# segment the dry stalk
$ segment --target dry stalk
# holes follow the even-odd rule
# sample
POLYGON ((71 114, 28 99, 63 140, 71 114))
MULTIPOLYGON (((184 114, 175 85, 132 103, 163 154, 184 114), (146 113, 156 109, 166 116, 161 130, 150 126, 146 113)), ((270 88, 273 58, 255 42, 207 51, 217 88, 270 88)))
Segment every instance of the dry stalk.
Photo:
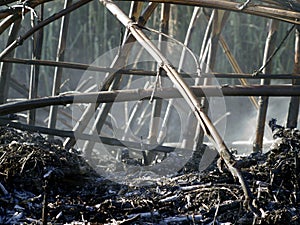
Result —
MULTIPOLYGON (((268 18, 275 19, 287 22, 296 24, 300 24, 299 17, 300 19, 300 13, 295 11, 289 10, 284 7, 279 8, 278 6, 264 5, 249 5, 241 11, 240 7, 240 3, 234 2, 227 0, 213 0, 215 1, 207 0, 152 0, 152 2, 165 3, 169 3, 185 5, 203 7, 219 9, 228 10, 236 12, 244 13, 252 15, 260 16, 268 18)), ((140 0, 132 0, 135 1, 142 1, 140 0)))
MULTIPOLYGON (((287 127, 290 128, 296 128, 297 126, 299 110, 299 96, 294 96, 296 97, 291 97, 289 107, 289 109, 287 121, 287 127)), ((298 74, 300 71, 300 62, 299 64, 300 58, 300 35, 299 28, 297 28, 295 34, 295 44, 294 63, 294 74, 298 74)), ((293 80, 293 85, 299 85, 300 83, 298 80, 293 80)))
MULTIPOLYGON (((87 64, 70 62, 60 62, 48 60, 25 59, 15 58, 5 58, 0 61, 1 62, 14 63, 18 64, 33 65, 54 66, 56 67, 69 68, 79 70, 93 71, 110 73, 114 72, 116 74, 130 75, 141 76, 156 76, 157 72, 148 70, 136 69, 121 69, 116 71, 115 69, 106 67, 96 66, 91 65, 87 64)), ((212 76, 218 78, 241 79, 245 80, 246 79, 283 79, 300 79, 300 75, 294 74, 272 74, 268 73, 264 74, 258 74, 257 76, 253 76, 253 74, 240 72, 234 73, 225 73, 211 72, 209 73, 202 73, 200 78, 206 78, 212 76)), ((183 72, 179 74, 184 78, 194 78, 199 77, 197 73, 193 73, 189 74, 183 72)), ((166 77, 164 70, 161 76, 166 77)), ((248 83, 241 83, 247 87, 248 83)), ((229 50, 228 48, 223 49, 225 52, 229 50)), ((220 36, 220 41, 222 40, 220 36)), ((228 60, 231 62, 231 59, 228 60)))
MULTIPOLYGON (((5 103, 7 99, 9 87, 8 86, 9 82, 10 83, 12 68, 12 64, 5 63, 1 63, 0 66, 0 90, 1 88, 0 97, 0 103, 5 103)), ((9 37, 7 42, 7 46, 10 46, 14 41, 17 37, 18 34, 21 27, 21 20, 17 20, 12 26, 12 28, 10 31, 9 37)), ((13 56, 14 52, 14 51, 8 53, 8 56, 13 56)))
MULTIPOLYGON (((262 151, 263 143, 264 132, 266 119, 267 110, 268 106, 269 98, 268 96, 260 96, 259 101, 259 107, 258 111, 257 118, 256 132, 255 141, 253 145, 253 151, 262 151)), ((266 64, 267 60, 271 55, 274 50, 276 41, 278 26, 279 26, 279 22, 275 20, 271 20, 270 23, 269 32, 266 41, 264 53, 263 64, 266 64)), ((263 73, 271 73, 272 71, 272 67, 270 63, 269 65, 264 68, 263 73)), ((261 81, 261 85, 270 85, 271 81, 270 79, 262 79, 261 81)))
POLYGON ((161 53, 157 48, 151 41, 143 32, 137 24, 133 21, 121 10, 116 6, 113 2, 104 0, 99 1, 122 23, 129 29, 131 33, 136 39, 155 60, 166 72, 168 76, 171 80, 180 93, 186 101, 195 115, 205 133, 208 137, 214 144, 221 158, 223 159, 232 175, 239 180, 243 190, 246 204, 253 213, 259 214, 258 210, 254 208, 252 203, 253 197, 247 183, 238 168, 236 168, 236 161, 234 157, 230 152, 221 137, 218 132, 213 125, 210 119, 202 110, 200 104, 198 100, 193 92, 182 78, 165 57, 161 53))
MULTIPOLYGON (((106 91, 77 94, 62 94, 58 96, 38 98, 30 100, 26 100, 18 102, 13 102, 0 105, 0 116, 11 114, 37 108, 40 108, 53 105, 62 105, 84 103, 106 103, 113 102, 136 101, 150 99, 154 89, 131 89, 129 90, 122 90, 106 91)), ((216 86, 194 86, 190 88, 196 98, 200 97, 209 96, 219 97, 228 96, 276 96, 280 97, 287 96, 299 96, 300 90, 300 85, 275 85, 269 86, 259 85, 253 85, 249 86, 226 86, 222 87, 216 86)), ((164 88, 162 89, 156 90, 154 99, 161 98, 165 99, 176 98, 182 98, 182 95, 174 88, 164 88)))
MULTIPOLYGON (((70 14, 67 15, 63 17, 62 18, 61 25, 59 37, 59 41, 57 49, 56 61, 64 61, 66 44, 67 42, 67 37, 69 25, 69 22, 70 14)), ((60 67, 55 67, 54 76, 54 78, 52 90, 52 95, 54 96, 59 94, 60 93, 60 89, 63 73, 63 69, 60 67)), ((50 108, 48 126, 50 128, 55 128, 57 119, 57 114, 58 110, 57 106, 51 106, 50 108)), ((72 0, 65 0, 64 7, 64 9, 67 9, 72 4, 72 0)), ((53 137, 49 136, 50 140, 53 137)))

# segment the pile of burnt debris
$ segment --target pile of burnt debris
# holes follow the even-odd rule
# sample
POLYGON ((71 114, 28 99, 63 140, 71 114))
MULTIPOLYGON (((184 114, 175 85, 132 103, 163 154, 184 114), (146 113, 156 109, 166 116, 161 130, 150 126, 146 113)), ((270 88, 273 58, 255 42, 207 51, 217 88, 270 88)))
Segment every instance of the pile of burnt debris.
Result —
POLYGON ((50 142, 40 135, 17 130, 7 127, 0 127, 0 224, 32 223, 71 224, 91 223, 132 224, 300 224, 299 160, 300 138, 300 131, 281 127, 273 120, 269 123, 273 131, 274 142, 270 150, 265 153, 258 153, 247 156, 235 156, 239 161, 241 171, 248 183, 255 200, 254 203, 260 212, 260 216, 256 216, 244 207, 244 198, 242 188, 237 180, 225 169, 221 172, 215 162, 205 170, 199 171, 191 165, 170 177, 155 179, 149 185, 124 185, 111 181, 98 175, 75 150, 71 151, 65 150, 59 142, 50 142))

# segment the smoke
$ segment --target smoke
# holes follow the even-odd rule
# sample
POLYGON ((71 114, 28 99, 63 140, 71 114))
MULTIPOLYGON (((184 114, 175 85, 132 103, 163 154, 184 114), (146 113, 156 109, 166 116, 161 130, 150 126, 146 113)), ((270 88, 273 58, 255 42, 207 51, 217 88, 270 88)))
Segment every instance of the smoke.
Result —
MULTIPOLYGON (((227 110, 230 114, 227 119, 226 131, 224 139, 229 148, 234 148, 240 153, 250 153, 253 147, 252 146, 255 139, 255 135, 257 123, 257 112, 256 108, 252 105, 247 97, 225 97, 226 104, 227 110)), ((268 121, 275 117, 280 125, 285 126, 287 120, 289 105, 290 97, 269 97, 269 104, 267 112, 266 119, 264 137, 264 143, 263 150, 267 151, 269 146, 272 141, 272 135, 271 130, 268 126, 268 121)))

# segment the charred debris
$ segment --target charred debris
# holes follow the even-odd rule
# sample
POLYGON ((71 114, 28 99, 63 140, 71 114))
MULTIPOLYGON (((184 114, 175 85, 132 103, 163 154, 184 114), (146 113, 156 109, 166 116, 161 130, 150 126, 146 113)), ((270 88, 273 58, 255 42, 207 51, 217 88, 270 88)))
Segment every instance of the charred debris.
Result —
MULTIPOLYGON (((114 183, 97 174, 75 150, 69 151, 63 148, 60 141, 52 142, 47 141, 37 133, 25 132, 8 127, 0 127, 0 184, 1 190, 0 223, 5 224, 28 223, 38 223, 47 222, 59 224, 73 223, 78 224, 90 223, 119 224, 223 224, 300 224, 299 189, 299 159, 300 131, 295 129, 287 129, 278 125, 274 120, 269 122, 273 132, 274 141, 269 151, 265 153, 254 153, 248 156, 235 156, 238 160, 238 167, 245 178, 253 195, 254 205, 261 212, 260 216, 255 216, 244 204, 245 197, 239 182, 231 176, 230 172, 225 167, 221 173, 216 160, 206 170, 198 171, 197 163, 191 161, 180 171, 172 176, 159 179, 149 179, 147 185, 137 186, 134 179, 132 183, 122 184, 114 183), (46 210, 46 215, 41 217, 46 210)), ((196 162, 200 159, 194 158, 196 162)))

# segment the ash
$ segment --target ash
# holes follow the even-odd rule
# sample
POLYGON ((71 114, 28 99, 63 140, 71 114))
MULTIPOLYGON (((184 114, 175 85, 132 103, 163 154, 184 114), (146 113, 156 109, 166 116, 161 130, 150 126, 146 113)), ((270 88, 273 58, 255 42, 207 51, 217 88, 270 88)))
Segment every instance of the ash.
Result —
POLYGON ((69 151, 63 148, 59 141, 50 142, 40 135, 21 131, 7 127, 0 127, 0 224, 19 224, 23 223, 44 224, 82 224, 86 223, 117 224, 300 224, 299 159, 300 134, 298 130, 286 129, 273 122, 270 126, 273 131, 274 141, 269 151, 263 154, 258 153, 247 156, 235 156, 238 160, 239 167, 248 183, 255 199, 255 204, 261 213, 260 217, 256 216, 243 205, 244 199, 242 188, 225 168, 220 173, 216 161, 205 170, 201 171, 196 167, 197 163, 191 163, 177 173, 172 176, 153 180, 144 186, 136 186, 133 181, 125 185, 113 182, 100 176, 85 161, 76 150, 69 151))

